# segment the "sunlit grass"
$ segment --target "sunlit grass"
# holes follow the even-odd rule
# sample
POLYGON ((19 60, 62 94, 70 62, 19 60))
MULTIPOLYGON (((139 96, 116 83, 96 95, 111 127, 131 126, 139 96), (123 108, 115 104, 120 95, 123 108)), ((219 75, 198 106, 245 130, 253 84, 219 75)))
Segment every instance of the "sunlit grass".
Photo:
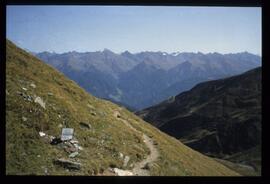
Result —
POLYGON ((44 175, 46 168, 49 175, 89 175, 101 173, 109 167, 116 167, 124 169, 128 169, 132 168, 130 165, 141 160, 149 154, 149 150, 144 143, 142 139, 142 134, 134 131, 113 116, 113 112, 118 110, 121 114, 133 127, 151 137, 157 142, 156 146, 160 152, 160 156, 157 162, 152 164, 150 171, 152 175, 177 175, 181 176, 192 175, 238 175, 236 173, 213 160, 185 146, 177 140, 161 132, 125 109, 121 110, 118 106, 110 102, 98 99, 89 94, 79 87, 75 82, 68 80, 65 76, 36 58, 15 46, 7 40, 6 68, 6 174, 25 174, 44 175), (42 131, 50 135, 59 136, 62 127, 70 127, 75 129, 74 135, 83 148, 78 157, 72 159, 81 163, 83 167, 78 171, 68 171, 60 167, 53 164, 53 160, 59 158, 68 158, 68 154, 63 150, 46 142, 39 136, 38 132, 42 131), (32 97, 37 96, 41 97, 46 104, 46 109, 43 109, 39 104, 26 100, 16 92, 21 92, 32 97), (130 160, 126 168, 123 168, 123 160, 119 157, 119 153, 130 156, 130 160), (79 124, 81 122, 86 122, 91 125, 91 129, 82 129, 79 124), (30 86, 33 82, 36 86, 36 89, 30 86), (23 121, 22 117, 26 117, 27 121, 23 121), (27 88, 27 92, 23 90, 22 87, 27 88))

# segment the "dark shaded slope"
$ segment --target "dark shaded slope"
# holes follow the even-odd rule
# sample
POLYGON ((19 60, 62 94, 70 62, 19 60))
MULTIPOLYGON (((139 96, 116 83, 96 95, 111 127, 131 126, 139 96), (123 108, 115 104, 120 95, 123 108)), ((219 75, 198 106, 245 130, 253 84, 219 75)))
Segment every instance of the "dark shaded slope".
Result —
MULTIPOLYGON (((163 131, 181 140, 182 142, 198 151, 214 156, 223 158, 227 155, 231 155, 237 153, 253 148, 261 144, 261 68, 257 68, 240 75, 224 79, 201 83, 197 85, 189 91, 184 92, 156 106, 151 107, 137 113, 145 120, 160 128, 163 131)), ((246 158, 248 160, 253 158, 246 158)))

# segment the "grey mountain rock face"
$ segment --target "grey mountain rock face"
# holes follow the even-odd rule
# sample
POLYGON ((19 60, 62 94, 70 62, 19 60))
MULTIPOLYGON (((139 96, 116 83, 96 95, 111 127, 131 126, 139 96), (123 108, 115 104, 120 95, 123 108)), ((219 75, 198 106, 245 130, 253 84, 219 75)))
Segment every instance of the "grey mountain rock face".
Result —
POLYGON ((226 54, 212 53, 206 54, 200 53, 174 53, 170 54, 162 52, 144 52, 133 54, 127 51, 120 54, 116 54, 106 48, 104 51, 79 53, 74 51, 61 54, 51 53, 47 52, 37 53, 36 56, 57 69, 76 82, 82 87, 92 94, 98 97, 111 100, 135 110, 142 109, 151 106, 179 93, 190 89, 200 82, 226 77, 238 74, 261 65, 261 57, 246 52, 234 54, 226 54))

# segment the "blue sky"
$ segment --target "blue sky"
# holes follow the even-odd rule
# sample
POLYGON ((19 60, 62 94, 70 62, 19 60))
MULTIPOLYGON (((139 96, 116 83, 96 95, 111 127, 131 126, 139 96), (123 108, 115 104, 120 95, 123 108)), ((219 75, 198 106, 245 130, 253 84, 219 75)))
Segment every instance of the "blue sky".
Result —
POLYGON ((171 53, 176 51, 185 52, 201 52, 206 53, 210 52, 231 53, 247 51, 261 56, 261 8, 257 7, 176 7, 157 6, 155 7, 137 6, 7 6, 7 38, 14 42, 19 46, 25 49, 36 52, 47 51, 53 51, 60 53, 71 51, 77 51, 81 52, 102 50, 107 48, 117 53, 127 50, 133 53, 143 51, 163 51, 171 53))

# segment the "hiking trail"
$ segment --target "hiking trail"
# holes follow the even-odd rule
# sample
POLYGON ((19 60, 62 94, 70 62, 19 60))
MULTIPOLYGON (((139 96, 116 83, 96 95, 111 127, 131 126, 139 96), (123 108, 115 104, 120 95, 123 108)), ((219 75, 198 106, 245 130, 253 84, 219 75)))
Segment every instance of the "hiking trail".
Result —
POLYGON ((144 144, 150 149, 150 153, 146 158, 139 162, 135 163, 133 169, 128 171, 133 173, 133 175, 140 176, 150 176, 150 174, 149 170, 143 168, 148 164, 151 163, 157 160, 158 156, 159 156, 159 152, 155 146, 153 140, 145 134, 141 132, 136 129, 126 120, 122 118, 120 113, 118 112, 120 111, 114 111, 114 117, 115 117, 120 120, 127 126, 136 132, 144 134, 142 136, 144 144))

